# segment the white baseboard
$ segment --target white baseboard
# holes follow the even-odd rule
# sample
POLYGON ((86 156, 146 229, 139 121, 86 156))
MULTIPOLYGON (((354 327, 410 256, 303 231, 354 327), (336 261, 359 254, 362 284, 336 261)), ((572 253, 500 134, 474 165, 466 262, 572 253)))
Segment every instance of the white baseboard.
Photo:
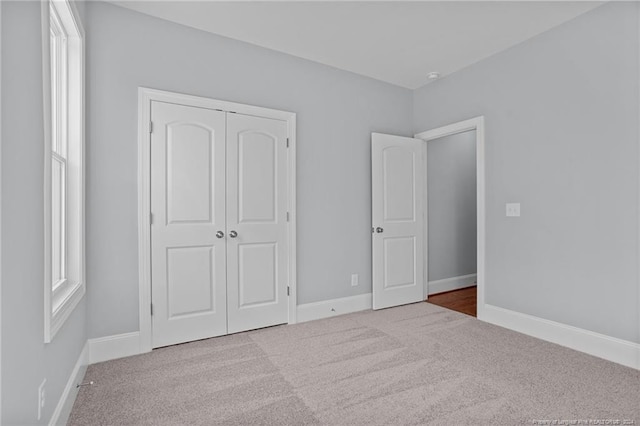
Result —
POLYGON ((83 380, 88 364, 88 360, 89 346, 87 341, 84 346, 82 351, 77 361, 55 409, 49 422, 49 426, 66 425, 76 398, 78 393, 77 385, 83 380))
POLYGON ((474 286, 477 279, 477 274, 470 274, 466 275, 443 279, 439 280, 429 281, 428 284, 428 295, 451 291, 474 286))
MULTIPOLYGON (((91 339, 88 340, 88 365, 143 353, 140 337, 140 332, 132 332, 123 334, 91 339)), ((312 303, 297 306, 297 322, 303 322, 370 309, 372 308, 372 294, 369 293, 360 295, 312 303)))
POLYGON ((311 303, 303 304, 297 306, 297 321, 298 323, 340 315, 359 311, 372 309, 372 293, 365 294, 329 300, 311 303))
POLYGON ((141 353, 140 336, 140 332, 132 332, 122 334, 91 339, 88 340, 89 354, 89 364, 91 364, 139 354, 141 353))
POLYGON ((587 330, 548 320, 490 305, 485 304, 481 320, 506 328, 601 358, 626 366, 640 370, 640 344, 612 337, 587 330))
MULTIPOLYGON (((87 343, 88 347, 88 364, 92 364, 144 353, 141 344, 140 332, 131 332, 122 334, 103 337, 99 338, 89 339, 87 343)), ((297 306, 297 322, 303 322, 370 309, 372 308, 372 294, 369 293, 360 295, 300 305, 297 306)))

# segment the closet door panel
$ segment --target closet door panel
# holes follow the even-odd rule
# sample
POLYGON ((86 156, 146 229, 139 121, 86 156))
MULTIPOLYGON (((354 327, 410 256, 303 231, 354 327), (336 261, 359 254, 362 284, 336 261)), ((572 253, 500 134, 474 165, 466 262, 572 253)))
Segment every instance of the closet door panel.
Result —
POLYGON ((227 334, 226 295, 226 253, 225 238, 216 238, 216 231, 225 231, 225 136, 225 112, 159 102, 153 102, 151 109, 153 132, 151 136, 151 187, 152 295, 153 311, 152 320, 153 348, 227 334))
POLYGON ((288 274, 286 207, 286 187, 287 183, 286 168, 287 150, 286 146, 287 122, 238 114, 227 114, 227 236, 227 287, 228 325, 230 333, 285 323, 288 321, 287 298, 288 274))

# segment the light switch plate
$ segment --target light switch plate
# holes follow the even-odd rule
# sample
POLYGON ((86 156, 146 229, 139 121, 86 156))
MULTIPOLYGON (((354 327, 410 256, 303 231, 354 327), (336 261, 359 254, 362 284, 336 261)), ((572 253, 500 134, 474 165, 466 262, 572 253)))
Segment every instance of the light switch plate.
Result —
POLYGON ((520 203, 507 203, 506 206, 506 216, 509 217, 520 217, 520 203))

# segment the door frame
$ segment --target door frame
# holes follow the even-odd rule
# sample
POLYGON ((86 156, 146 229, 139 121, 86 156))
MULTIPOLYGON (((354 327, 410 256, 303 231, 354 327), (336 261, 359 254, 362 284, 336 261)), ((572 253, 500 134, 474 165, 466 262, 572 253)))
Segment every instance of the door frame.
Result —
MULTIPOLYGON (((485 124, 484 115, 415 134, 415 138, 425 141, 424 159, 425 163, 424 219, 425 223, 424 250, 425 264, 428 265, 428 230, 427 219, 428 211, 426 153, 426 143, 432 140, 473 130, 476 132, 476 175, 477 231, 477 319, 484 320, 485 300, 486 222, 486 192, 485 187, 486 183, 485 172, 485 124)), ((424 284, 424 299, 428 299, 428 266, 426 266, 424 284)))
POLYGON ((296 230, 297 217, 296 212, 296 113, 290 112, 178 93, 142 87, 138 87, 138 223, 139 305, 140 353, 152 351, 151 283, 151 189, 150 180, 151 164, 150 147, 151 135, 150 131, 151 103, 155 101, 230 112, 284 121, 286 122, 289 143, 287 155, 287 205, 289 214, 288 229, 288 273, 289 277, 288 324, 296 323, 297 293, 297 282, 296 267, 297 263, 296 230))

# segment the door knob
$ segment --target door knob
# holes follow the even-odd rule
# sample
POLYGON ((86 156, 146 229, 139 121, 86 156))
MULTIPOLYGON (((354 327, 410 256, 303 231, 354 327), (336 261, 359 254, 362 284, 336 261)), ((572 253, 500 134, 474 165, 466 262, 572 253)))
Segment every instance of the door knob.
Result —
POLYGON ((383 228, 381 227, 377 227, 376 230, 377 233, 381 233, 383 232, 383 228))
POLYGON ((232 238, 236 238, 238 234, 237 233, 236 231, 232 230, 231 232, 230 230, 229 236, 232 238))
POLYGON ((218 239, 219 237, 219 239, 224 237, 224 232, 220 231, 217 231, 216 234, 215 234, 218 239))

